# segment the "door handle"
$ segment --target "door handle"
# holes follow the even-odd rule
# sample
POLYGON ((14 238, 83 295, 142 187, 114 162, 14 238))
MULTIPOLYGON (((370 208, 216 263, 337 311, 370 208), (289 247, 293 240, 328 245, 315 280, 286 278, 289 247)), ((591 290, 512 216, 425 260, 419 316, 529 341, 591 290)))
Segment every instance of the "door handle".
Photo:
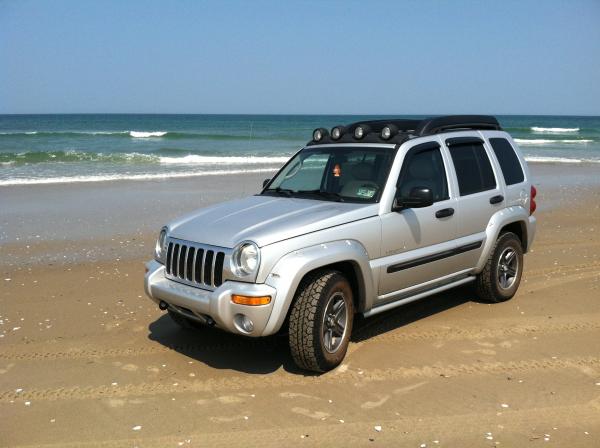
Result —
POLYGON ((501 202, 505 199, 504 198, 502 195, 498 195, 490 198, 490 201, 489 199, 490 204, 496 204, 501 202))
POLYGON ((446 208, 444 209, 438 210, 435 214, 436 218, 439 218, 437 219, 448 217, 453 215, 454 213, 454 209, 452 208, 446 208))

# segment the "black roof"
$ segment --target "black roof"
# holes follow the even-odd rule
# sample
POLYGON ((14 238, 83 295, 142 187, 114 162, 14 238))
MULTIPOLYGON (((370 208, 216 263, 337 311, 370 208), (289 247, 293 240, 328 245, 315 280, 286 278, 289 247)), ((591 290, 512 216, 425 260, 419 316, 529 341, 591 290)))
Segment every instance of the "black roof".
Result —
POLYGON ((488 115, 447 115, 419 120, 409 119, 387 119, 356 122, 351 124, 342 126, 344 131, 341 137, 335 141, 329 134, 330 130, 325 130, 326 134, 320 141, 311 140, 308 145, 339 143, 391 143, 398 144, 412 138, 450 131, 467 130, 502 130, 496 118, 488 115), (390 124, 396 127, 398 131, 396 135, 387 140, 382 139, 380 135, 382 129, 390 124), (363 139, 355 139, 354 132, 359 125, 368 130, 363 139))

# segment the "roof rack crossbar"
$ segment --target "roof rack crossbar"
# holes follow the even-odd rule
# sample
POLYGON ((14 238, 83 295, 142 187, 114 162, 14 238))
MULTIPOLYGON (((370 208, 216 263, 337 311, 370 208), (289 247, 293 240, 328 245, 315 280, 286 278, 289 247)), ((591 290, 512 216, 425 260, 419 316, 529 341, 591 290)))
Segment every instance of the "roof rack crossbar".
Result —
POLYGON ((447 130, 467 129, 472 130, 501 130, 500 125, 495 117, 483 115, 451 115, 422 120, 415 131, 416 135, 423 136, 443 132, 447 130))

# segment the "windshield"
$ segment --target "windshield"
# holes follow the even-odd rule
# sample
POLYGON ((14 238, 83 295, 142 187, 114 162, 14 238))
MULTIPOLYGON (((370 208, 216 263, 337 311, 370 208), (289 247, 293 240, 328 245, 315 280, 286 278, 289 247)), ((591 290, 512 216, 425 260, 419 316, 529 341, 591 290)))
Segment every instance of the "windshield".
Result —
POLYGON ((383 189, 389 172, 395 151, 389 148, 366 147, 362 148, 352 147, 323 147, 304 149, 288 162, 270 183, 267 189, 263 191, 262 195, 278 195, 292 197, 308 197, 315 199, 350 202, 362 202, 373 203, 379 201, 383 189))

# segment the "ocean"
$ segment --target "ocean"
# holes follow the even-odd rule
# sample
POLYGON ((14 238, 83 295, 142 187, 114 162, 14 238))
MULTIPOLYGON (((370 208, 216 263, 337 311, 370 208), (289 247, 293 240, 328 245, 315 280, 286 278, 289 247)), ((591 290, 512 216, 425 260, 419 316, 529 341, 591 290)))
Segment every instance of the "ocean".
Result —
MULTIPOLYGON (((327 127, 362 120, 384 118, 379 116, 299 115, 159 115, 134 114, 59 114, 53 115, 0 115, 0 186, 38 184, 154 179, 270 171, 280 166, 296 151, 311 138, 312 130, 317 127, 327 127)), ((500 123, 515 139, 529 161, 543 163, 600 163, 600 117, 584 116, 498 116, 500 123)), ((395 118, 423 118, 412 115, 395 118)))

